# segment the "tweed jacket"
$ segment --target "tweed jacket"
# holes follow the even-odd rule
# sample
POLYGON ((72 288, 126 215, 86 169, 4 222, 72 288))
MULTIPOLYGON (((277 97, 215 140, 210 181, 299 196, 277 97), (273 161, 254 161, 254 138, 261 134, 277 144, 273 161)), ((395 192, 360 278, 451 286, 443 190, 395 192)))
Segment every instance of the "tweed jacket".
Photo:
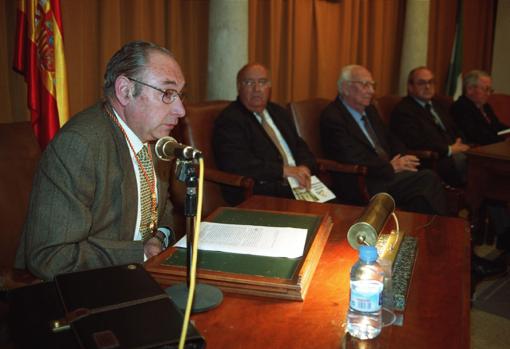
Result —
MULTIPOLYGON (((44 279, 51 279, 59 273, 144 261, 143 241, 133 241, 137 214, 137 185, 129 149, 124 136, 118 127, 105 113, 102 104, 98 103, 76 115, 67 122, 44 151, 34 178, 28 213, 14 265, 18 268, 27 268, 35 275, 44 279)), ((158 214, 160 226, 172 226, 172 206, 167 196, 171 163, 156 160, 155 155, 153 159, 158 182, 158 214)))

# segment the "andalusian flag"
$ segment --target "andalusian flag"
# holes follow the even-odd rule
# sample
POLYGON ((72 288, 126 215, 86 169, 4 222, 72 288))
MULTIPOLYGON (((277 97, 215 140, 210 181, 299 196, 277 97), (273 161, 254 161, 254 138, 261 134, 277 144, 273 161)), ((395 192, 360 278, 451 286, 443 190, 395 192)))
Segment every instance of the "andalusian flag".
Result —
POLYGON ((456 27, 454 40, 448 72, 446 87, 448 95, 454 97, 455 101, 462 93, 462 80, 463 34, 463 0, 457 0, 456 27))
POLYGON ((31 111, 31 121, 36 136, 43 150, 58 130, 69 119, 66 71, 63 42, 63 30, 59 0, 19 0, 18 6, 16 48, 14 60, 14 69, 24 75, 27 86, 28 107, 31 111))

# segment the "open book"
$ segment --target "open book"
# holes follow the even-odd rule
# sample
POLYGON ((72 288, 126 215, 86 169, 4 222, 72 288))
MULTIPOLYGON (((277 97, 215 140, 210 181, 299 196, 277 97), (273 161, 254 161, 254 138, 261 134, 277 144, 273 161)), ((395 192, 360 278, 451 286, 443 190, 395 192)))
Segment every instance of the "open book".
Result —
POLYGON ((294 195, 297 200, 300 200, 323 203, 336 198, 335 194, 322 182, 315 176, 311 176, 311 186, 310 190, 300 187, 296 179, 289 177, 287 178, 292 189, 294 195))

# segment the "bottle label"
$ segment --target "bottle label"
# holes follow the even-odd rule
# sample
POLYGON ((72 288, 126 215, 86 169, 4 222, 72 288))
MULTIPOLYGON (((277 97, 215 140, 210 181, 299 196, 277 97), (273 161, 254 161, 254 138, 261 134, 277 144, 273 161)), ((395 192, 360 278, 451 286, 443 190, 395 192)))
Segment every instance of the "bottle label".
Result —
POLYGON ((370 312, 377 311, 381 309, 382 301, 382 297, 383 283, 378 281, 372 280, 359 280, 355 281, 350 281, 350 307, 355 310, 365 312, 370 312))

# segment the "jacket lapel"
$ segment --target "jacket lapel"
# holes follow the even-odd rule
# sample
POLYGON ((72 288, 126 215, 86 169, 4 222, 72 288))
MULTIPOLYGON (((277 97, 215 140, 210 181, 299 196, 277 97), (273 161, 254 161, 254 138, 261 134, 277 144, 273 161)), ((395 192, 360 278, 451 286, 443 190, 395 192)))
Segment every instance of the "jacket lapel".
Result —
MULTIPOLYGON (((346 115, 345 119, 347 128, 348 128, 348 132, 358 139, 362 143, 366 145, 369 148, 375 153, 375 150, 370 142, 358 124, 355 120, 354 117, 337 97, 335 100, 335 105, 340 111, 341 115, 346 115)), ((372 121, 369 115, 367 115, 372 123, 372 121)))

